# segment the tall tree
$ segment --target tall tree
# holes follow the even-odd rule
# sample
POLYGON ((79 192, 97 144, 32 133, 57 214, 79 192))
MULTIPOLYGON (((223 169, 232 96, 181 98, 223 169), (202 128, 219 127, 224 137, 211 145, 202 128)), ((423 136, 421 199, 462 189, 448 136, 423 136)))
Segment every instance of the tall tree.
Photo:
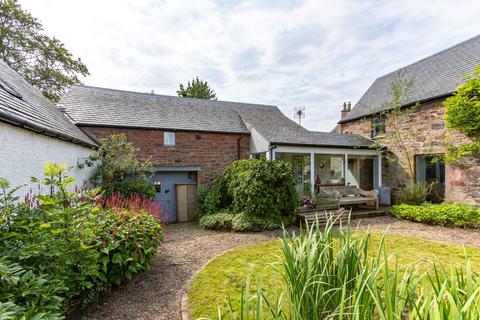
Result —
POLYGON ((21 8, 16 0, 0 0, 0 58, 25 78, 31 84, 40 90, 49 99, 54 102, 58 101, 61 95, 67 87, 80 82, 78 75, 88 76, 88 69, 81 61, 73 56, 58 39, 44 35, 41 23, 29 13, 21 8))
POLYGON ((200 78, 196 77, 190 82, 189 80, 186 87, 182 84, 180 84, 180 88, 177 91, 178 96, 188 98, 196 98, 203 99, 216 100, 216 94, 213 89, 211 89, 207 82, 199 79, 200 78))

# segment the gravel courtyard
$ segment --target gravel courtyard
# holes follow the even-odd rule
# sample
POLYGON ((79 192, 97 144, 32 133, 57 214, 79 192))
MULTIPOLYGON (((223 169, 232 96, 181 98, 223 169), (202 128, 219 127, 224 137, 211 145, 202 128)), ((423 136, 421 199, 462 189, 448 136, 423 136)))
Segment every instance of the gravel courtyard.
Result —
MULTIPOLYGON (((90 307, 81 319, 163 319, 174 320, 181 319, 181 301, 183 293, 188 282, 198 270, 214 257, 228 250, 244 244, 270 240, 281 235, 281 231, 275 231, 259 233, 237 233, 210 231, 203 230, 197 227, 195 223, 182 223, 165 226, 165 240, 153 264, 151 271, 137 276, 129 283, 117 289, 111 294, 103 299, 99 305, 90 307)), ((480 247, 480 231, 474 230, 453 229, 426 225, 407 221, 402 221, 386 216, 351 222, 363 229, 369 226, 372 231, 383 231, 388 228, 389 232, 402 235, 421 237, 430 240, 463 244, 480 247)))

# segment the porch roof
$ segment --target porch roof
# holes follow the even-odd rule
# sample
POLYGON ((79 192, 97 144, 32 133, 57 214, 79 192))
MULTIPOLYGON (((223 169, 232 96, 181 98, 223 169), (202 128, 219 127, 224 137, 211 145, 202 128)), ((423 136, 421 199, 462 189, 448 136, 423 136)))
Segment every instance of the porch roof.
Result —
POLYGON ((329 147, 352 148, 371 148, 373 145, 373 141, 362 136, 354 134, 347 134, 327 132, 309 131, 302 134, 303 135, 289 136, 285 136, 277 137, 281 139, 274 138, 269 143, 279 145, 296 145, 318 147, 329 147))

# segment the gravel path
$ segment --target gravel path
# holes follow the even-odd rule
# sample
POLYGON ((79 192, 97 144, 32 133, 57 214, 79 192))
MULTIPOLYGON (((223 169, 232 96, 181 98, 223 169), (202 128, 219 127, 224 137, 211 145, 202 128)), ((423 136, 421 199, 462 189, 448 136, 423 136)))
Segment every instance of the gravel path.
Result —
MULTIPOLYGON (((270 240, 281 235, 280 231, 257 233, 233 233, 201 230, 193 223, 183 223, 165 226, 165 240, 154 262, 151 271, 137 276, 131 282, 116 290, 102 301, 98 306, 90 308, 84 315, 82 319, 163 319, 174 320, 181 319, 180 309, 181 299, 185 286, 195 273, 214 257, 228 250, 244 244, 270 240)), ((359 225, 362 229, 369 225, 372 231, 383 231, 388 228, 389 232, 402 235, 421 237, 425 239, 471 245, 480 247, 480 231, 445 228, 398 220, 390 217, 379 217, 361 221, 359 225)))

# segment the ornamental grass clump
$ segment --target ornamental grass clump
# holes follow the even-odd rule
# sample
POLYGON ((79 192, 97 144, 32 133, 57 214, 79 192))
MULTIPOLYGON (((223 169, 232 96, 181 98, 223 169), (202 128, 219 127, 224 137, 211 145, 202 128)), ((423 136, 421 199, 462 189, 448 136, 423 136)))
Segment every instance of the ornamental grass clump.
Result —
POLYGON ((219 307, 217 319, 255 320, 278 319, 287 320, 352 319, 356 320, 371 319, 393 320, 404 319, 462 319, 466 320, 480 319, 480 275, 472 269, 470 258, 466 255, 462 265, 451 265, 449 270, 437 261, 431 261, 431 268, 421 273, 417 267, 420 262, 403 267, 398 265, 394 256, 389 255, 385 243, 387 235, 383 236, 377 251, 373 252, 369 251, 370 232, 355 234, 348 224, 345 229, 333 230, 333 221, 330 219, 323 230, 316 222, 298 235, 289 235, 285 233, 281 241, 282 251, 282 261, 274 265, 282 275, 284 286, 282 292, 272 292, 258 284, 255 292, 251 295, 249 280, 242 288, 240 306, 234 306, 231 299, 227 299, 224 307, 219 307))

